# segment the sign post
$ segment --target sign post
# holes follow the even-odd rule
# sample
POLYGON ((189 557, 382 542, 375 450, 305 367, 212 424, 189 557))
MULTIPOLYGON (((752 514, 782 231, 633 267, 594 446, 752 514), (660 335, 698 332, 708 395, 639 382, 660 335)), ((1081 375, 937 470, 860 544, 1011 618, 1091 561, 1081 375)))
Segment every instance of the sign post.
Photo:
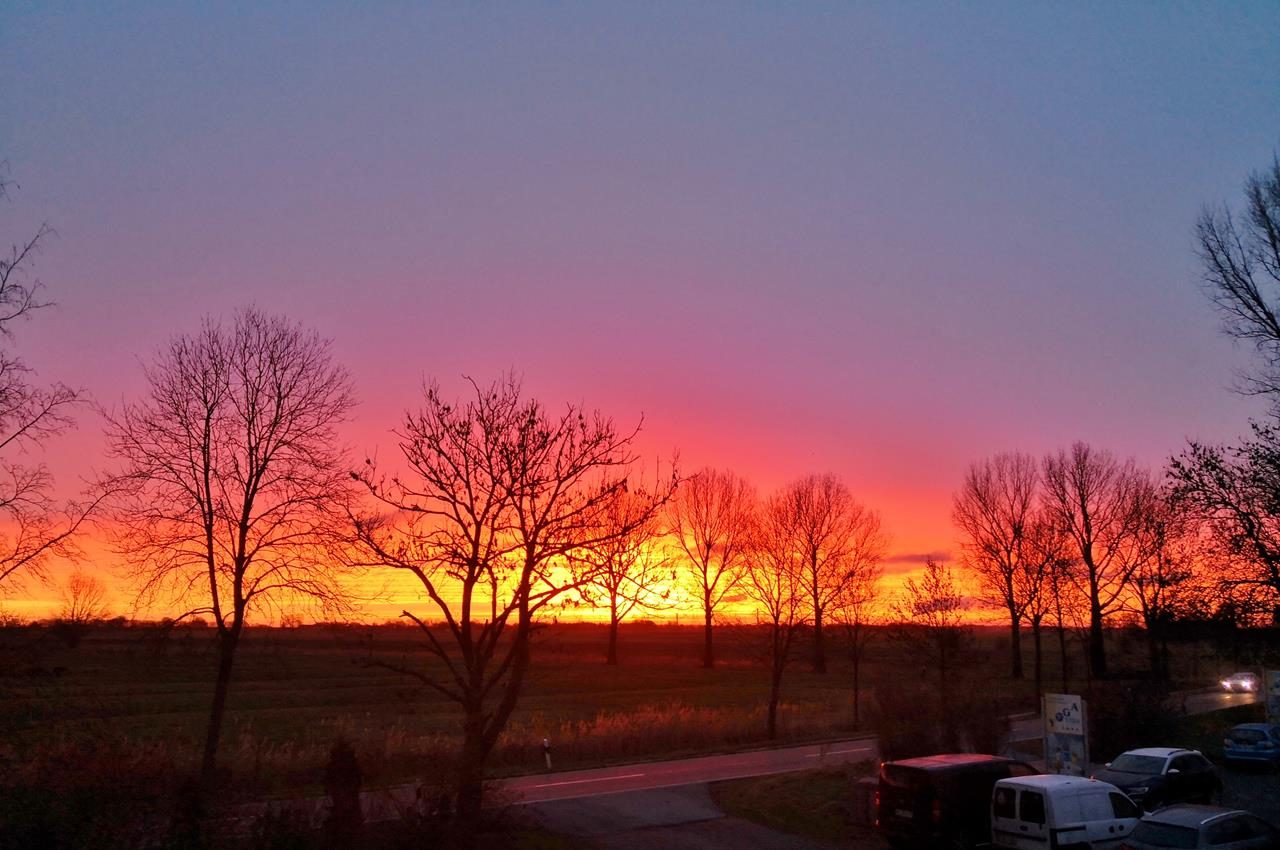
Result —
POLYGON ((1044 723, 1044 750, 1045 770, 1050 773, 1079 776, 1086 776, 1088 768, 1087 706, 1079 695, 1045 694, 1042 699, 1042 715, 1044 723))

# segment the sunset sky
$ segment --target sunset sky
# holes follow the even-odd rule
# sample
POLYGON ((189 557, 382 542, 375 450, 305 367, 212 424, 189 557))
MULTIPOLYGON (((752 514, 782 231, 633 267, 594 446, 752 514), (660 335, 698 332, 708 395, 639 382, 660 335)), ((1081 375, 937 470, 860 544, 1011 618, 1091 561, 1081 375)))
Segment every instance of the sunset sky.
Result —
MULTIPOLYGON (((19 187, 0 212, 5 245, 28 238, 43 220, 56 229, 36 268, 58 306, 20 328, 14 345, 42 379, 84 386, 105 407, 142 391, 141 365, 167 337, 248 304, 285 314, 331 336, 362 400, 348 437, 357 451, 391 456, 390 430, 428 377, 459 393, 463 374, 485 381, 513 368, 544 402, 580 401, 630 423, 644 416, 644 451, 739 471, 765 492, 802 474, 834 472, 885 519, 895 572, 917 568, 925 554, 958 551, 949 506, 967 463, 1002 450, 1042 453, 1081 439, 1157 467, 1190 438, 1224 441, 1241 433, 1259 405, 1228 390, 1248 352, 1232 350, 1199 288, 1192 227, 1203 204, 1237 201, 1244 178, 1280 149, 1280 3, 876 4, 367 4, 73 4, 54 9, 19 1, 0 12, 0 155, 19 187)), ((79 431, 50 444, 48 459, 69 494, 102 463, 100 422, 86 411, 79 431)), ((37 611, 52 594, 36 584, 7 607, 37 611)))

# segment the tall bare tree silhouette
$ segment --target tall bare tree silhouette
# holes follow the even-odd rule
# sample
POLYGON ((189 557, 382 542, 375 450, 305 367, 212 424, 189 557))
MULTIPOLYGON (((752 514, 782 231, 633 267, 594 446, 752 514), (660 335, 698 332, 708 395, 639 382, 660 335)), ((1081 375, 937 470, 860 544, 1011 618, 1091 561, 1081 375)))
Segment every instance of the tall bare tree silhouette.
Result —
POLYGON ((682 483, 670 511, 670 522, 673 536, 687 557, 687 574, 693 590, 700 602, 703 616, 703 640, 702 667, 712 668, 715 663, 713 628, 715 615, 737 590, 743 576, 744 560, 748 546, 756 497, 754 490, 745 480, 731 472, 706 468, 682 483))
POLYGON ((250 616, 297 604, 343 605, 342 586, 323 551, 337 540, 347 513, 342 509, 352 489, 347 464, 334 430, 354 406, 350 378, 331 358, 329 341, 286 320, 250 309, 237 313, 229 326, 209 318, 198 333, 174 337, 145 370, 149 391, 143 399, 106 414, 109 451, 121 467, 109 483, 116 491, 111 503, 115 546, 129 562, 143 602, 163 600, 191 606, 183 615, 209 615, 218 633, 215 685, 202 758, 202 775, 206 787, 212 782, 236 653, 250 616))
POLYGON ((472 383, 473 394, 466 401, 447 401, 436 386, 427 387, 420 410, 408 414, 397 433, 405 465, 404 473, 387 475, 370 461, 359 477, 381 508, 353 515, 353 555, 361 564, 405 571, 419 583, 433 618, 406 610, 403 615, 418 626, 435 665, 397 667, 455 703, 462 711, 462 746, 458 765, 455 814, 459 842, 468 843, 481 811, 485 765, 520 698, 528 674, 534 625, 545 609, 592 580, 594 568, 580 555, 583 549, 601 547, 650 523, 664 500, 648 498, 641 509, 609 519, 608 514, 629 484, 636 430, 620 431, 609 417, 569 404, 558 416, 523 394, 519 381, 510 376, 484 388, 472 383))

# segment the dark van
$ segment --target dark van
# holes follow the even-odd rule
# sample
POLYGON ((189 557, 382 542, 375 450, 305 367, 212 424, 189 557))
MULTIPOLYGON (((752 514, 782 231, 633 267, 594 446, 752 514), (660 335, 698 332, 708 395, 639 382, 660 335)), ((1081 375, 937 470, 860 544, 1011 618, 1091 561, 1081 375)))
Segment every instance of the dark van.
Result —
POLYGON ((877 794, 877 826, 892 846, 905 848, 944 847, 972 847, 990 841, 990 801, 993 787, 999 779, 1036 775, 1041 772, 1023 762, 998 756, 977 754, 942 754, 882 763, 877 794))

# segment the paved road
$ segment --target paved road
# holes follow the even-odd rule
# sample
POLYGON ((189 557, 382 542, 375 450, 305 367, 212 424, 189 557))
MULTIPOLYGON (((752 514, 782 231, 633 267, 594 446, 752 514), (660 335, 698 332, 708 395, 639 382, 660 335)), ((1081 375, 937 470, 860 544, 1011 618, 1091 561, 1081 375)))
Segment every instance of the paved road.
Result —
POLYGON ((699 784, 531 804, 520 809, 551 832, 587 837, 593 846, 607 850, 651 850, 657 846, 666 850, 722 850, 726 848, 751 848, 755 850, 812 850, 830 845, 778 832, 741 819, 727 816, 716 806, 705 784, 699 784))
MULTIPOLYGON (((1186 714, 1201 714, 1256 702, 1257 696, 1251 693, 1228 693, 1220 691, 1204 691, 1202 692, 1183 692, 1175 694, 1170 698, 1172 706, 1180 709, 1186 714)), ((1043 734, 1043 723, 1039 716, 1019 716, 1010 723, 1009 741, 1013 742, 1040 739, 1043 734)))
POLYGON ((791 772, 877 758, 876 742, 871 737, 811 745, 669 761, 627 765, 608 768, 520 777, 491 783, 491 788, 498 798, 517 803, 530 803, 670 787, 762 775, 791 772))

